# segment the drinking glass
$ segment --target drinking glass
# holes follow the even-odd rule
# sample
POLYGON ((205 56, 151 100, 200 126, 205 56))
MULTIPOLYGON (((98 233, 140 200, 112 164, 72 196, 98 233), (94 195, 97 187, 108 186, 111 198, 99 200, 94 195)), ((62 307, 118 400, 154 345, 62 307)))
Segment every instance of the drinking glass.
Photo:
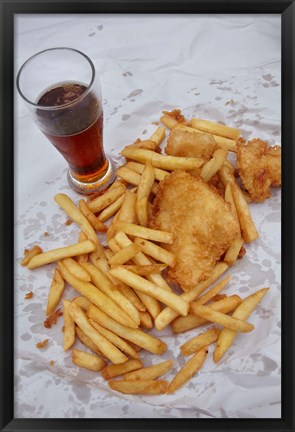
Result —
POLYGON ((92 62, 87 55, 75 49, 62 47, 44 50, 34 55, 27 60, 20 69, 17 76, 17 89, 30 112, 32 117, 42 132, 62 155, 69 165, 68 182, 75 191, 87 195, 105 188, 114 181, 115 175, 114 165, 110 157, 105 154, 103 144, 103 115, 102 98, 100 82, 92 62))

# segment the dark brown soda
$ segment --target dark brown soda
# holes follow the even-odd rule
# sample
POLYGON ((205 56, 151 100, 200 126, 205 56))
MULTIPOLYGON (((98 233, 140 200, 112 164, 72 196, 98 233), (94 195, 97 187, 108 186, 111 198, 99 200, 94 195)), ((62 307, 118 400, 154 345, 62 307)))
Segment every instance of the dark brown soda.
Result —
POLYGON ((103 113, 101 105, 94 94, 90 92, 83 95, 87 90, 84 85, 76 83, 63 83, 45 92, 38 101, 38 106, 57 108, 47 110, 37 109, 37 121, 43 133, 64 157, 68 163, 72 174, 78 181, 85 182, 94 182, 104 175, 107 169, 108 165, 103 149, 103 113))

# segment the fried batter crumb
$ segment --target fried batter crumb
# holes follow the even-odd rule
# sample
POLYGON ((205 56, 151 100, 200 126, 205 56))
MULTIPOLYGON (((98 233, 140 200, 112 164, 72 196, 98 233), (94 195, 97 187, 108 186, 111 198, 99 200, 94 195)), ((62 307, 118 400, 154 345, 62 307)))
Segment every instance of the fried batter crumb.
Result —
POLYGON ((246 249, 242 246, 240 250, 238 255, 238 259, 242 259, 243 257, 246 253, 246 249))
POLYGON ((67 219, 65 223, 66 226, 68 226, 72 224, 72 220, 68 218, 67 219))
POLYGON ((49 234, 46 230, 44 233, 44 237, 48 237, 49 235, 49 234))
POLYGON ((38 349, 42 349, 47 347, 49 339, 46 339, 42 341, 37 343, 36 346, 38 349))
POLYGON ((181 110, 179 109, 175 109, 171 111, 163 111, 163 115, 164 114, 168 115, 174 118, 177 122, 181 122, 182 123, 186 121, 185 117, 181 114, 181 110))
POLYGON ((48 316, 44 322, 44 327, 47 328, 51 328, 52 325, 57 323, 58 318, 63 315, 63 311, 62 313, 61 309, 57 309, 57 310, 48 316))
POLYGON ((25 296, 24 299, 31 299, 33 296, 33 292, 32 291, 28 292, 25 296))
POLYGON ((55 365, 55 361, 53 360, 51 360, 50 363, 51 366, 54 366, 55 365))

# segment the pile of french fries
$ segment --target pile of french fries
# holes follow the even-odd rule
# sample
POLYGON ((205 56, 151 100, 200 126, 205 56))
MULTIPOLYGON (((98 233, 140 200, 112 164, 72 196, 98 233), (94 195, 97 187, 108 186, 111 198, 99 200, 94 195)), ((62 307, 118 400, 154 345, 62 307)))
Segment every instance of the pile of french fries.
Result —
POLYGON ((247 197, 236 182, 234 167, 227 158, 228 152, 236 152, 236 141, 240 136, 240 130, 198 119, 187 120, 176 110, 170 113, 165 112, 160 121, 169 129, 177 128, 199 134, 200 140, 203 134, 211 134, 219 147, 207 163, 198 158, 169 156, 159 153, 159 147, 166 135, 166 128, 160 125, 148 140, 138 140, 123 149, 121 153, 128 161, 117 170, 117 179, 110 188, 103 193, 79 201, 77 206, 66 194, 58 194, 53 198, 77 226, 79 234, 77 243, 45 252, 37 245, 26 251, 21 264, 31 269, 56 262, 45 314, 50 317, 62 300, 64 321, 64 351, 72 349, 72 360, 75 365, 101 374, 113 390, 128 394, 170 394, 177 390, 200 370, 206 359, 209 345, 215 344, 213 359, 217 363, 230 347, 238 334, 252 332, 255 326, 246 321, 270 288, 261 288, 243 300, 237 295, 228 296, 221 293, 230 281, 230 275, 218 281, 237 260, 244 244, 255 240, 258 235, 248 207, 247 197), (240 234, 228 249, 222 261, 217 263, 208 279, 200 283, 181 295, 175 293, 162 275, 162 271, 175 265, 175 256, 162 246, 173 242, 172 233, 151 229, 148 225, 151 203, 160 182, 175 169, 190 170, 201 169, 200 174, 204 181, 209 181, 216 173, 224 187, 224 199, 229 202, 234 216, 239 222, 240 234), (188 340, 179 348, 182 356, 191 356, 183 368, 178 371, 171 381, 159 379, 173 368, 173 359, 162 361, 147 367, 140 358, 141 349, 156 355, 162 355, 168 347, 161 339, 161 331, 170 325, 175 335, 190 330, 188 340), (63 298, 66 283, 75 289, 79 295, 71 299, 63 298), (77 337, 88 351, 73 348, 77 337), (205 324, 214 324, 205 330, 198 329, 205 324), (105 236, 106 246, 100 240, 98 234, 105 236), (158 337, 151 335, 150 330, 155 327, 158 337))

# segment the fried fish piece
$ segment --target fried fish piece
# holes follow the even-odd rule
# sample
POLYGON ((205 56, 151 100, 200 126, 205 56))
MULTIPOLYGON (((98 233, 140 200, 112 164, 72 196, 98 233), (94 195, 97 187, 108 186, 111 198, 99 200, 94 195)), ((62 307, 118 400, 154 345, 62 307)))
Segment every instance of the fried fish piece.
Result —
POLYGON ((204 133, 197 133, 194 131, 183 130, 178 128, 175 128, 170 132, 165 151, 167 155, 179 156, 192 157, 196 157, 201 158, 207 161, 218 147, 212 135, 204 133))
POLYGON ((270 146, 264 141, 260 139, 254 139, 247 142, 243 140, 239 140, 237 144, 237 166, 240 177, 245 188, 248 192, 252 201, 257 202, 262 202, 271 196, 270 187, 281 187, 281 146, 270 146))
POLYGON ((172 173, 160 182, 152 209, 152 215, 149 223, 150 227, 171 232, 174 238, 172 245, 161 245, 176 255, 176 262, 173 268, 169 267, 168 274, 170 280, 178 283, 184 291, 188 291, 200 281, 207 279, 216 263, 224 253, 232 242, 239 234, 239 227, 237 222, 232 216, 229 204, 209 185, 203 181, 181 170, 172 173))

